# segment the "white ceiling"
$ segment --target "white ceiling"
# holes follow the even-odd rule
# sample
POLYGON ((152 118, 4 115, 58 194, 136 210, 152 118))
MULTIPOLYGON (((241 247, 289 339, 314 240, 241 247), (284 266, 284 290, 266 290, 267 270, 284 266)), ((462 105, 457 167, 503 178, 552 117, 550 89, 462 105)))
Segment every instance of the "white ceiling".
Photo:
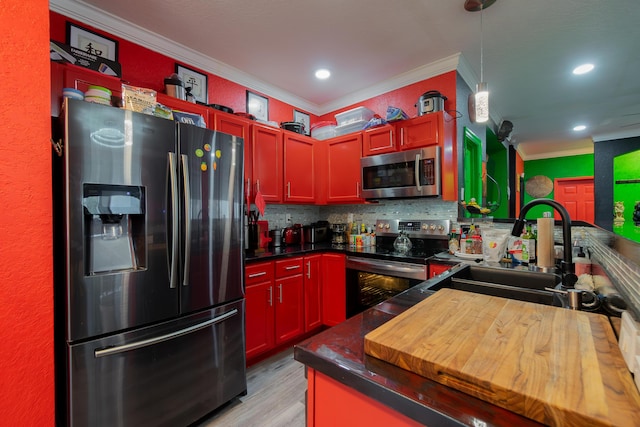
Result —
POLYGON ((499 0, 481 13, 464 11, 464 0, 174 0, 50 0, 51 9, 269 95, 316 114, 322 114, 363 100, 380 93, 454 69, 458 70, 472 88, 480 79, 480 22, 482 17, 484 80, 489 83, 491 116, 495 121, 510 120, 514 126, 510 140, 525 159, 593 152, 593 141, 640 135, 640 8, 635 0, 499 0), (584 62, 593 62, 596 69, 587 75, 573 76, 570 70, 584 62), (312 74, 319 66, 332 70, 332 77, 326 81, 317 81, 312 74), (575 134, 571 129, 580 122, 588 126, 586 131, 575 134))

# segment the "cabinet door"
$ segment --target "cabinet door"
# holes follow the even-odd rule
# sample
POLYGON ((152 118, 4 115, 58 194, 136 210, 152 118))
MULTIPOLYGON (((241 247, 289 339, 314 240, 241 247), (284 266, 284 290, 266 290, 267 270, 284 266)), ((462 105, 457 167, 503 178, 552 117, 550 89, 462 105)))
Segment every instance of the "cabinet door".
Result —
POLYGON ((326 203, 334 203, 355 202, 364 201, 361 197, 361 175, 360 162, 362 146, 362 133, 356 133, 340 137, 331 139, 327 141, 327 150, 328 172, 325 178, 327 187, 326 203))
POLYGON ((252 162, 250 136, 250 122, 246 119, 241 118, 231 114, 220 111, 216 111, 214 115, 213 125, 215 130, 232 135, 243 138, 244 142, 244 181, 245 195, 250 197, 253 201, 254 195, 251 187, 252 177, 252 162))
POLYGON ((253 169, 252 173, 253 195, 259 190, 266 202, 282 202, 283 181, 282 152, 283 143, 282 136, 282 131, 271 127, 257 124, 252 124, 251 152, 253 169))
POLYGON ((312 138, 286 131, 284 133, 284 201, 287 202, 315 203, 315 176, 317 172, 315 169, 314 152, 314 140, 312 138))
POLYGON ((344 254, 322 254, 322 320, 324 325, 333 326, 343 322, 346 318, 346 259, 344 254))
POLYGON ((271 349, 275 346, 274 333, 274 290, 273 281, 263 282, 246 286, 245 295, 246 306, 245 323, 246 356, 247 360, 252 358, 271 349))
POLYGON ((304 333, 304 302, 303 279, 302 275, 297 275, 276 279, 275 292, 275 339, 276 345, 284 343, 304 333))
POLYGON ((400 149, 405 150, 438 144, 441 132, 442 112, 438 112, 424 115, 414 119, 401 122, 398 126, 400 127, 400 149))
POLYGON ((274 285, 274 262, 262 262, 249 264, 245 268, 245 299, 246 303, 245 316, 246 359, 249 359, 269 350, 275 346, 274 323, 274 301, 273 297, 274 285))
POLYGON ((363 136, 362 155, 367 156, 379 154, 395 152, 396 150, 396 132, 395 125, 386 125, 384 126, 378 127, 364 131, 363 136))
POLYGON ((452 265, 450 265, 442 263, 429 263, 429 278, 431 278, 440 274, 452 268, 452 265))
POLYGON ((322 326, 321 299, 321 285, 322 281, 321 270, 321 265, 322 255, 311 255, 304 257, 304 296, 305 304, 304 308, 305 328, 305 333, 322 326))

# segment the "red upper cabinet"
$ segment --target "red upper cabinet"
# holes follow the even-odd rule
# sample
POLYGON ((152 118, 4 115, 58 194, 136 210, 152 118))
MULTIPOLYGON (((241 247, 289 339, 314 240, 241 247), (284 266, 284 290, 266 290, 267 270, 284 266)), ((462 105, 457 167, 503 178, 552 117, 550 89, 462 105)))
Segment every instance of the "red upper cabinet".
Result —
POLYGON ((326 186, 326 199, 327 203, 337 203, 362 202, 361 193, 361 182, 360 161, 362 150, 362 133, 359 132, 327 140, 327 173, 324 178, 326 186))
POLYGON ((316 163, 314 157, 314 146, 315 140, 306 136, 283 130, 284 136, 284 202, 289 203, 293 202, 298 203, 307 203, 311 204, 315 203, 316 185, 316 163))
POLYGON ((259 124, 253 124, 251 132, 252 183, 253 190, 253 194, 260 191, 265 201, 278 203, 283 201, 283 147, 282 130, 268 126, 259 124))
POLYGON ((231 114, 220 111, 214 111, 212 123, 215 130, 228 134, 243 138, 244 142, 244 178, 245 192, 253 201, 254 195, 251 187, 253 166, 252 159, 252 149, 250 139, 250 128, 251 122, 247 119, 242 118, 231 114))
POLYGON ((398 145, 400 150, 407 150, 426 146, 439 144, 441 135, 443 132, 443 116, 444 112, 437 112, 428 114, 409 120, 402 121, 398 123, 399 133, 399 138, 398 145))
POLYGON ((363 132, 362 155, 367 156, 379 154, 395 152, 396 150, 396 128, 395 124, 389 124, 382 126, 368 129, 363 132))

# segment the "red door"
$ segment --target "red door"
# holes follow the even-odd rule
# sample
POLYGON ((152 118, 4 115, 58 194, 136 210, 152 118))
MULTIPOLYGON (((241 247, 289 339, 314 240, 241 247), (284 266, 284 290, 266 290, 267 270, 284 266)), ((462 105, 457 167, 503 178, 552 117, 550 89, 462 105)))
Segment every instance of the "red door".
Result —
MULTIPOLYGON (((594 222, 594 182, 593 177, 576 177, 574 178, 558 178, 554 180, 554 199, 565 207, 572 220, 584 221, 593 224, 594 222)), ((555 211, 555 219, 560 220, 559 214, 555 211)))

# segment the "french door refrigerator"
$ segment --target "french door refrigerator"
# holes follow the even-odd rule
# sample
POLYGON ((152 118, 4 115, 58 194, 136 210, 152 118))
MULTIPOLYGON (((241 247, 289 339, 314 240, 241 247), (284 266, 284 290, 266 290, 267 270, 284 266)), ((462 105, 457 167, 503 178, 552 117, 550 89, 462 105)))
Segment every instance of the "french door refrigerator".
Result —
POLYGON ((55 312, 58 424, 74 426, 187 426, 238 395, 246 394, 244 327, 243 240, 242 206, 243 142, 241 138, 130 111, 74 100, 66 100, 62 117, 63 151, 54 161, 55 312))

